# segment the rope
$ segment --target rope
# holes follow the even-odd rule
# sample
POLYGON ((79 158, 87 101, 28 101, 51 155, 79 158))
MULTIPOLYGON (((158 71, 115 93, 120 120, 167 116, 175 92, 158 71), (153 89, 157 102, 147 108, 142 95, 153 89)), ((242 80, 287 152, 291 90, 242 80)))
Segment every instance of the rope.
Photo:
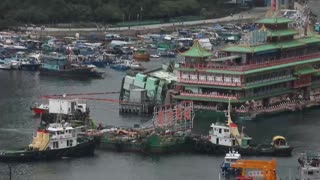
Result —
MULTIPOLYGON (((118 94, 121 92, 104 92, 102 93, 86 93, 70 94, 64 94, 67 96, 76 96, 91 95, 99 95, 114 94, 118 94)), ((38 98, 53 98, 60 97, 64 96, 60 94, 57 94, 53 95, 47 95, 41 96, 38 98)))

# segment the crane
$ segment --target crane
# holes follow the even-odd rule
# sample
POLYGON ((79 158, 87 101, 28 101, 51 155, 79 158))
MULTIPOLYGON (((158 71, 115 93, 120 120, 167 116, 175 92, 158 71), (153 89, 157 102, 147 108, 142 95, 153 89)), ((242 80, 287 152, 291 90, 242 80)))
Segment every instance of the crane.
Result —
POLYGON ((249 169, 257 169, 262 171, 262 173, 264 180, 276 180, 276 175, 277 161, 274 159, 270 160, 272 161, 264 160, 238 160, 234 163, 231 166, 234 168, 241 168, 242 170, 242 174, 240 175, 244 176, 246 175, 246 171, 249 169))

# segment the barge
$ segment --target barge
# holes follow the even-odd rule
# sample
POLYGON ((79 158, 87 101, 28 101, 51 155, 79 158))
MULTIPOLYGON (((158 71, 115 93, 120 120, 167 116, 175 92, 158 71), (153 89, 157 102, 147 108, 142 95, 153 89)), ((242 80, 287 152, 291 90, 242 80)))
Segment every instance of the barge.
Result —
POLYGON ((134 152, 150 154, 162 154, 184 152, 206 154, 222 155, 228 152, 232 149, 237 151, 242 154, 248 156, 291 156, 293 148, 287 144, 286 139, 282 136, 275 136, 270 144, 263 144, 255 145, 251 143, 252 138, 244 134, 244 132, 239 132, 238 127, 231 119, 231 113, 230 115, 231 106, 229 106, 227 117, 229 121, 225 124, 219 123, 213 123, 208 136, 201 136, 193 133, 193 120, 195 116, 192 102, 184 102, 181 106, 181 104, 170 105, 155 107, 154 115, 153 119, 145 124, 140 128, 109 128, 101 130, 100 148, 102 149, 123 152, 134 152))

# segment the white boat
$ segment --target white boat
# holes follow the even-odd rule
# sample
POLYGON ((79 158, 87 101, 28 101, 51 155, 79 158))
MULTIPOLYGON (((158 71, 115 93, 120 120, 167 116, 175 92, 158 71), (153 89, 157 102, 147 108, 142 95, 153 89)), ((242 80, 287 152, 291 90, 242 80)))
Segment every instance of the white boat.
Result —
POLYGON ((160 58, 160 56, 158 55, 150 55, 151 58, 160 58))
POLYGON ((11 70, 11 66, 10 63, 7 62, 3 60, 0 60, 0 69, 3 70, 11 70))
POLYGON ((231 150, 233 151, 229 151, 229 153, 226 153, 224 160, 224 161, 221 166, 221 168, 222 174, 227 175, 236 175, 237 173, 237 169, 233 168, 232 169, 232 164, 236 162, 236 161, 241 159, 241 153, 240 155, 237 151, 231 150))

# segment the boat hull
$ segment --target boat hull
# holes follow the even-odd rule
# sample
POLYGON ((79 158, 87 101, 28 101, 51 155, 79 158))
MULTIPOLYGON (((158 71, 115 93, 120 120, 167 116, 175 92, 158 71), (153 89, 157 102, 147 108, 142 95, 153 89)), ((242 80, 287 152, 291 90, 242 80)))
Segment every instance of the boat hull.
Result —
POLYGON ((232 147, 220 145, 213 144, 207 140, 203 140, 195 139, 193 141, 193 151, 197 153, 214 154, 218 154, 223 155, 227 153, 232 149, 239 152, 241 155, 252 156, 272 156, 283 157, 287 157, 291 156, 291 155, 293 148, 289 146, 286 148, 277 148, 270 146, 266 149, 262 149, 258 146, 253 146, 245 148, 242 148, 238 146, 234 146, 232 147))
POLYGON ((146 61, 144 62, 149 61, 150 61, 150 55, 148 54, 133 54, 133 59, 137 61, 146 61))
POLYGON ((21 70, 28 70, 35 71, 39 69, 41 65, 42 64, 21 64, 20 67, 21 70))
POLYGON ((38 108, 32 108, 32 110, 35 115, 39 115, 43 114, 48 113, 48 109, 38 108))
POLYGON ((42 68, 40 70, 40 75, 44 75, 59 76, 69 77, 73 77, 94 78, 102 78, 104 73, 102 72, 92 71, 92 70, 87 68, 79 69, 61 70, 53 70, 42 68))
POLYGON ((95 141, 93 140, 89 140, 89 141, 81 143, 76 146, 68 148, 62 149, 57 149, 41 151, 18 151, 0 152, 0 160, 1 162, 14 161, 22 162, 23 161, 29 161, 50 160, 55 160, 66 157, 68 158, 77 157, 90 156, 94 155, 95 145, 95 141))

